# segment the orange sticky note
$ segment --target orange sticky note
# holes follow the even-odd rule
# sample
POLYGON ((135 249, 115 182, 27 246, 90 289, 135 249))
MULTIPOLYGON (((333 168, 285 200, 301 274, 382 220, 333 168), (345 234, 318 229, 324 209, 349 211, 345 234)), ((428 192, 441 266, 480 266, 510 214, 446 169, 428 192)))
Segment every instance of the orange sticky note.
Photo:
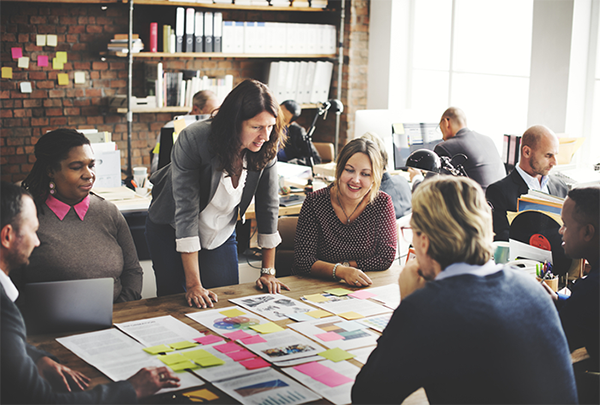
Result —
POLYGON ((1 70, 1 76, 2 78, 11 79, 13 78, 13 72, 12 67, 2 67, 1 70))
POLYGON ((57 76, 59 85, 68 85, 69 83, 69 78, 67 73, 59 73, 57 76))

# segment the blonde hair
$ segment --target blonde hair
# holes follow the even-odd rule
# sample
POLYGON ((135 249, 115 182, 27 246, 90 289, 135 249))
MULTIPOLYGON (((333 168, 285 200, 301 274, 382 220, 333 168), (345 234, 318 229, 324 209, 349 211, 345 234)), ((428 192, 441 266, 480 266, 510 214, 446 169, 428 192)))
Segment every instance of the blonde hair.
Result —
POLYGON ((461 262, 476 265, 482 265, 490 260, 492 253, 492 242, 493 238, 491 210, 487 203, 482 189, 474 180, 464 177, 443 176, 425 181, 419 185, 412 198, 412 213, 411 224, 414 232, 423 232, 430 240, 428 255, 440 264, 443 270, 451 264, 461 262))
POLYGON ((375 144, 379 149, 381 155, 383 168, 384 172, 387 168, 388 156, 385 145, 382 139, 375 133, 369 132, 367 132, 361 136, 361 138, 369 140, 375 143, 375 144))
POLYGON ((371 172, 372 186, 368 193, 369 202, 371 202, 377 197, 383 174, 383 168, 381 156, 379 149, 372 141, 362 138, 356 138, 346 144, 337 157, 336 166, 336 173, 335 186, 339 189, 341 176, 349 159, 356 153, 364 153, 369 159, 371 163, 371 172))

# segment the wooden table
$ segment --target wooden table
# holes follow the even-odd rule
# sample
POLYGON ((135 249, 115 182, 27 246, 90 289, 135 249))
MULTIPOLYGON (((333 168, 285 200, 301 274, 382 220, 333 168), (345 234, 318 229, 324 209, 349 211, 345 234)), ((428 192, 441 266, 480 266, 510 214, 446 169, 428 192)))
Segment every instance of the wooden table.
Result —
MULTIPOLYGON (((185 316, 185 314, 203 310, 196 308, 191 308, 185 304, 184 294, 176 294, 168 296, 115 304, 113 312, 113 323, 118 323, 166 315, 170 315, 199 331, 209 331, 204 326, 185 316)), ((63 364, 82 372, 91 378, 91 386, 111 382, 108 378, 57 342, 54 338, 76 334, 72 333, 35 335, 28 338, 29 343, 57 356, 63 364)), ((297 299, 306 294, 320 293, 327 289, 342 286, 339 282, 323 280, 299 276, 289 276, 280 279, 290 287, 292 291, 285 291, 281 293, 293 299, 297 299)), ((215 304, 215 308, 222 308, 234 305, 228 299, 264 293, 256 288, 254 282, 212 289, 218 296, 219 302, 215 304)), ((381 272, 368 272, 373 282, 373 286, 381 286, 396 282, 402 266, 395 262, 391 269, 381 272)), ((181 394, 174 399, 171 398, 173 394, 165 394, 148 398, 143 402, 154 403, 161 403, 181 400, 181 394)), ((419 390, 404 402, 412 404, 428 404, 423 390, 419 390)), ((222 403, 231 403, 235 401, 208 383, 204 387, 218 394, 221 399, 210 402, 213 404, 222 403)), ((281 326, 295 322, 289 319, 276 322, 281 326)), ((354 360, 349 361, 359 367, 363 365, 354 360)), ((329 403, 325 399, 316 403, 329 403)))

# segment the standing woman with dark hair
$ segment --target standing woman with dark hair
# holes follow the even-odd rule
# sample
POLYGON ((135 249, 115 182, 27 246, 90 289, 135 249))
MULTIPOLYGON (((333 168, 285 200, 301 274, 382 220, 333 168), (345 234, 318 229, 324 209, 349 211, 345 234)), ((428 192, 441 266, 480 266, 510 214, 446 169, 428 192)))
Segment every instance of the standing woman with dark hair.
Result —
POLYGON ((95 179, 95 158, 89 141, 83 134, 71 129, 57 129, 42 136, 35 146, 36 161, 30 173, 23 182, 23 187, 29 190, 33 197, 38 211, 39 223, 38 236, 42 244, 32 252, 29 266, 11 275, 17 283, 110 277, 114 279, 114 302, 121 302, 140 299, 143 273, 128 225, 116 206, 91 192, 95 179))
POLYGON ((263 254, 261 275, 256 283, 259 288, 267 287, 271 294, 289 288, 275 278, 275 248, 281 241, 277 228, 278 208, 278 177, 276 167, 276 153, 285 136, 277 102, 267 87, 258 81, 246 80, 235 87, 225 99, 213 119, 192 124, 181 132, 173 148, 170 164, 157 172, 150 179, 154 185, 152 202, 146 226, 146 237, 151 255, 156 278, 158 296, 185 292, 188 305, 205 308, 212 307, 218 296, 208 288, 237 284, 239 279, 235 227, 238 216, 243 216, 251 200, 255 198, 258 238, 263 254))

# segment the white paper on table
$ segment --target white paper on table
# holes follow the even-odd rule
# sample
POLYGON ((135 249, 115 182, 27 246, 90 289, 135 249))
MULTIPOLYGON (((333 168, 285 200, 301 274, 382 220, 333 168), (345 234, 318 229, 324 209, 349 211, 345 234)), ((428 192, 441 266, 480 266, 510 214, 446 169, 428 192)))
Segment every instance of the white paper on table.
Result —
POLYGON ((346 296, 336 296, 328 294, 321 294, 329 300, 319 303, 306 300, 306 301, 324 310, 337 315, 347 312, 355 312, 365 317, 371 316, 384 313, 391 312, 391 309, 371 301, 367 300, 358 299, 346 296))
POLYGON ((376 295, 369 299, 373 300, 380 302, 387 307, 393 310, 397 308, 400 302, 400 292, 399 287, 397 283, 393 283, 385 286, 376 287, 372 287, 364 290, 376 295))
POLYGON ((351 403, 351 389, 355 379, 361 369, 346 361, 335 362, 327 360, 319 362, 324 366, 353 380, 352 381, 335 387, 330 387, 297 370, 292 367, 283 369, 282 371, 294 378, 304 385, 336 405, 343 405, 351 403))
MULTIPOLYGON (((58 338, 56 340, 83 360, 97 369, 113 381, 119 381, 128 379, 143 367, 161 367, 166 366, 157 358, 143 351, 143 346, 117 329, 112 328, 98 331, 58 338)), ((175 373, 180 377, 180 387, 159 390, 157 394, 185 389, 203 385, 205 383, 194 375, 184 371, 175 373)))
POLYGON ((248 310, 261 315, 270 320, 275 321, 288 319, 288 315, 308 312, 314 310, 314 308, 301 302, 280 294, 260 294, 246 297, 230 299, 229 301, 243 307, 248 310))
POLYGON ((256 335, 259 333, 249 327, 255 325, 260 325, 271 322, 262 317, 237 306, 230 307, 208 310, 204 310, 186 314, 190 318, 206 327, 216 333, 222 336, 225 334, 241 330, 251 335, 256 335), (236 309, 243 314, 235 317, 228 317, 221 313, 227 311, 236 309))
POLYGON ((246 345, 240 341, 248 349, 257 354, 269 362, 280 361, 294 360, 302 358, 311 357, 326 350, 322 346, 294 331, 288 329, 278 332, 260 335, 267 342, 250 344, 246 345))
POLYGON ((220 352, 213 347, 216 345, 223 344, 223 342, 218 342, 211 345, 204 345, 184 350, 178 351, 178 353, 182 353, 190 351, 204 350, 222 360, 225 361, 225 364, 218 366, 202 367, 191 370, 191 372, 210 382, 220 381, 227 379, 251 374, 262 370, 249 370, 239 363, 235 361, 225 354, 220 352))
POLYGON ((368 358, 372 352, 376 347, 377 346, 371 346, 362 348, 358 349, 350 350, 348 352, 356 356, 353 359, 365 365, 368 359, 368 358))
POLYGON ((274 369, 268 369, 268 370, 247 376, 214 383, 215 386, 233 398, 244 404, 253 404, 257 405, 268 404, 279 404, 284 403, 289 405, 300 404, 317 400, 322 397, 312 391, 274 369))
POLYGON ((187 340, 191 341, 196 338, 203 337, 202 333, 169 315, 115 324, 116 327, 141 343, 146 347, 149 347, 161 344, 168 344, 175 343, 187 340))
POLYGON ((338 347, 341 349, 346 350, 375 345, 379 336, 368 329, 361 329, 353 331, 347 331, 335 325, 346 320, 336 316, 292 324, 288 324, 287 327, 293 329, 302 334, 329 348, 334 348, 338 347), (343 340, 322 341, 316 335, 328 332, 335 332, 343 336, 343 340))

